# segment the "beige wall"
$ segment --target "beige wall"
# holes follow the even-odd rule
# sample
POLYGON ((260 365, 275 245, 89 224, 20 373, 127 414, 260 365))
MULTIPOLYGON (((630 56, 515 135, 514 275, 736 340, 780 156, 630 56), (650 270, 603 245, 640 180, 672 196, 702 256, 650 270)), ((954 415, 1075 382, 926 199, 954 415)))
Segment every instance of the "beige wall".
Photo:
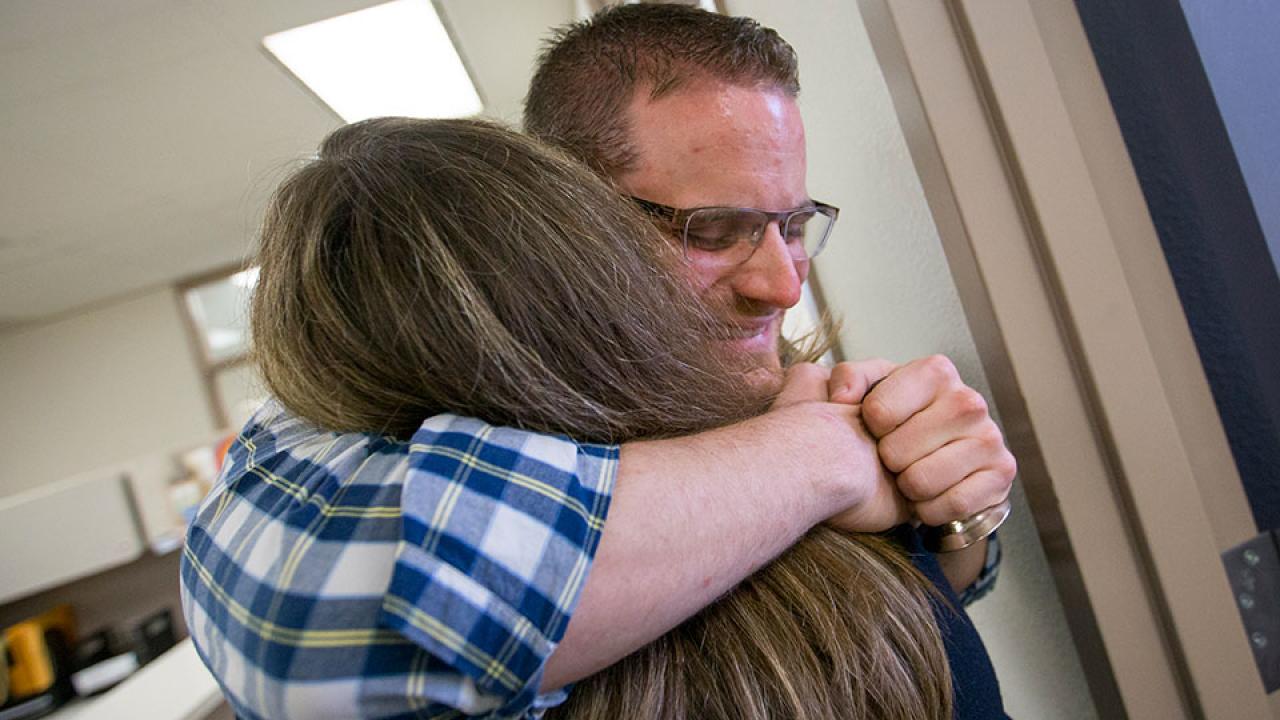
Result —
POLYGON ((170 289, 161 289, 46 324, 0 334, 0 398, 5 398, 0 413, 0 497, 158 451, 173 450, 208 439, 215 430, 175 297, 170 289))
MULTIPOLYGON (((951 357, 969 383, 991 397, 925 198, 855 3, 840 3, 811 0, 781 4, 760 0, 728 0, 729 12, 752 16, 773 27, 794 45, 801 60, 802 106, 808 135, 810 193, 841 208, 841 217, 830 245, 814 266, 829 305, 844 316, 843 346, 847 358, 882 356, 901 361, 941 351, 951 357)), ((997 590, 970 610, 995 662, 1008 712, 1015 717, 1072 720, 1096 716, 1025 498, 1015 485, 1014 515, 1001 533, 1006 553, 997 590)))

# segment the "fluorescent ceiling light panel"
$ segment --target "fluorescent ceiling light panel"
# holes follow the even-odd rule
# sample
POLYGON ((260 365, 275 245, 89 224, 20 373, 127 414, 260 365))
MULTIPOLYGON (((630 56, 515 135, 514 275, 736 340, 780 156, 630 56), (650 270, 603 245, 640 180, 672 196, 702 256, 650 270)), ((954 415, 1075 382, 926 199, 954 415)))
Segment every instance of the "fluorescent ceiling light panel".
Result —
POLYGON ((484 106, 433 4, 428 0, 396 0, 265 37, 264 46, 346 122, 354 122, 372 117, 392 115, 418 117, 464 117, 478 114, 484 106))
POLYGON ((251 290, 256 286, 260 271, 260 267, 255 266, 242 271, 238 272, 230 276, 229 280, 235 286, 242 289, 251 290))

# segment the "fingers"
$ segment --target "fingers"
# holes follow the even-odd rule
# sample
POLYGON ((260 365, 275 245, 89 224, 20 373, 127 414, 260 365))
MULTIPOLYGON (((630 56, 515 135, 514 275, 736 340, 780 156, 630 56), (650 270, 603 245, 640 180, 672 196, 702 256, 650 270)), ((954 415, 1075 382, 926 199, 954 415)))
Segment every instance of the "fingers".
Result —
POLYGON ((828 385, 829 401, 840 403, 860 403, 870 387, 890 374, 897 366, 884 359, 876 358, 862 361, 839 363, 832 369, 828 385))
POLYGON ((828 401, 828 384, 831 371, 823 366, 811 363, 800 363, 787 369, 782 388, 772 404, 771 408, 776 409, 800 403, 813 401, 824 402, 828 401))
POLYGON ((954 366, 946 356, 935 355, 909 363, 895 370, 863 398, 863 415, 868 428, 876 437, 882 438, 920 411, 930 406, 938 396, 964 387, 954 366))
MULTIPOLYGON (((970 388, 961 386, 955 389, 938 395, 929 406, 919 411, 888 433, 880 437, 879 452, 883 462, 893 472, 900 473, 951 443, 964 439, 977 439, 983 441, 982 447, 995 451, 994 443, 1002 451, 1004 447, 999 429, 989 415, 985 398, 970 388)), ((966 472, 953 477, 961 477, 977 468, 963 468, 966 472)), ((866 404, 863 407, 865 419, 866 404)))
POLYGON ((951 361, 939 355, 912 362, 896 370, 868 392, 862 403, 862 418, 869 431, 879 439, 878 452, 885 467, 897 474, 897 487, 912 504, 917 517, 928 525, 938 525, 965 518, 1007 498, 1016 470, 1016 461, 1005 446, 1002 434, 990 416, 985 398, 961 381, 951 361))
POLYGON ((897 486, 904 496, 912 502, 916 516, 926 524, 935 526, 964 518, 1004 500, 1009 494, 1016 471, 1016 461, 1006 448, 998 431, 993 430, 978 437, 966 438, 950 443, 911 465, 898 475, 897 486))
POLYGON ((963 493, 976 495, 974 501, 981 504, 978 510, 1000 501, 1006 493, 1016 472, 1016 463, 1005 447, 999 434, 994 432, 980 437, 962 439, 949 444, 904 469, 898 476, 898 487, 906 498, 917 503, 928 501, 943 495, 953 487, 967 483, 970 477, 980 472, 994 473, 1003 483, 981 496, 981 488, 967 489, 963 493))
POLYGON ((926 525, 939 526, 950 522, 967 518, 974 514, 1007 498, 1011 486, 1003 474, 992 470, 983 470, 971 475, 936 498, 914 504, 915 516, 926 525))
POLYGON ((879 358, 853 362, 843 362, 830 369, 811 363, 796 364, 787 370, 782 389, 773 404, 774 409, 802 402, 815 401, 853 404, 861 402, 870 387, 890 374, 896 366, 888 361, 879 358))

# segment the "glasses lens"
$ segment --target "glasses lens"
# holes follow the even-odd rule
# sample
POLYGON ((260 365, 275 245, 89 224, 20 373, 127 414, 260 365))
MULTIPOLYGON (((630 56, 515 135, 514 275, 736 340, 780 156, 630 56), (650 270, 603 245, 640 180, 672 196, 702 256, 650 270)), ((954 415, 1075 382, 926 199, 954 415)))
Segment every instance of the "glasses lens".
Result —
POLYGON ((788 246, 794 248, 793 255, 812 258, 822 250, 834 222, 834 218, 818 209, 797 212, 789 216, 784 230, 788 246))
POLYGON ((688 216, 685 228, 685 243, 687 256, 694 260, 704 259, 725 262, 739 262, 749 256, 755 242, 768 222, 768 217, 762 213, 750 210, 731 208, 702 208, 694 211, 688 216))

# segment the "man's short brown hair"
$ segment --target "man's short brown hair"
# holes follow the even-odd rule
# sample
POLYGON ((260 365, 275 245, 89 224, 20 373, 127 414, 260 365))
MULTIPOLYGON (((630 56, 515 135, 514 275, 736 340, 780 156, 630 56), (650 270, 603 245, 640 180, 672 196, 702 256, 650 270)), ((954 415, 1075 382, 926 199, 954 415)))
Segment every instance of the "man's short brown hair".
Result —
POLYGON ((681 4, 642 4, 609 7, 588 20, 561 27, 543 47, 525 103, 524 130, 575 155, 600 172, 613 177, 634 167, 636 152, 630 141, 626 109, 637 90, 647 90, 650 99, 657 99, 693 81, 705 78, 740 85, 756 85, 796 96, 799 91, 797 59, 793 48, 775 32, 749 18, 725 16, 681 4))

